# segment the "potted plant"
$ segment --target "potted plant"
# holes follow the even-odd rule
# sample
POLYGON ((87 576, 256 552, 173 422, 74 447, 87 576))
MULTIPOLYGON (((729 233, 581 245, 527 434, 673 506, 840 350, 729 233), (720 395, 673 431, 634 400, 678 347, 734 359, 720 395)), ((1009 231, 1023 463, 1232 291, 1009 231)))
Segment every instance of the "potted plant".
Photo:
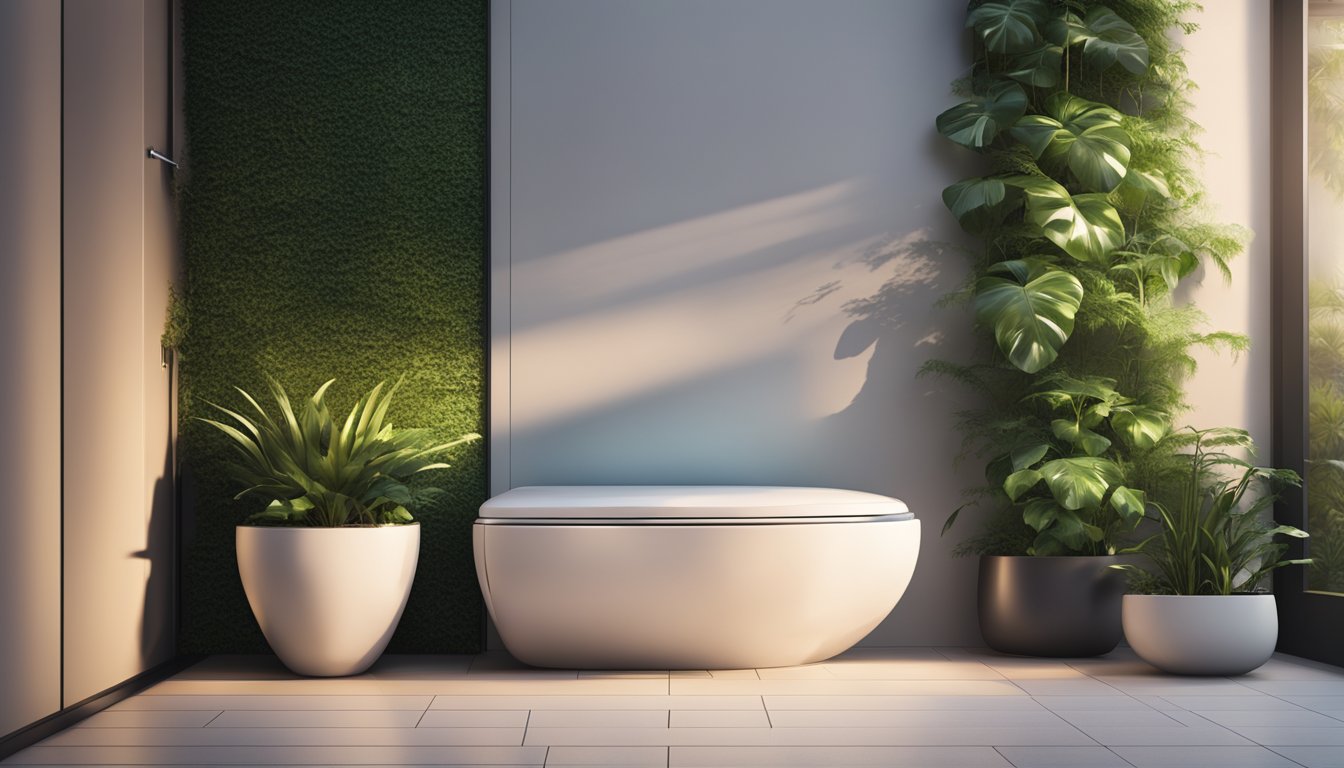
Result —
POLYGON ((1175 441, 1193 446, 1190 454, 1181 454, 1183 466, 1172 487, 1171 504, 1152 503, 1159 531, 1133 549, 1150 562, 1147 570, 1129 564, 1116 567, 1131 571, 1136 592, 1123 598, 1123 628, 1130 645, 1142 659, 1164 671, 1175 674, 1240 675, 1257 668, 1269 659, 1277 641, 1277 616, 1274 594, 1258 591, 1261 583, 1275 568, 1312 562, 1283 558, 1288 546, 1273 539, 1278 535, 1305 538, 1308 534, 1294 527, 1275 524, 1264 519, 1277 497, 1276 487, 1301 482, 1294 471, 1257 467, 1229 453, 1229 449, 1251 450, 1252 443, 1244 430, 1224 428, 1183 433, 1175 441), (1251 493, 1258 486, 1269 486, 1262 494, 1251 493), (1227 467, 1234 470, 1231 478, 1222 474, 1227 467))
POLYGON ((973 31, 972 67, 956 87, 965 100, 938 115, 935 126, 945 138, 981 156, 984 173, 945 188, 942 200, 964 230, 981 244, 960 298, 973 307, 984 355, 970 364, 931 360, 923 370, 958 379, 979 391, 983 402, 960 416, 968 451, 985 459, 985 481, 968 504, 987 508, 983 530, 956 551, 980 556, 979 618, 985 642, 999 651, 1028 655, 1085 656, 1108 652, 1120 641, 1124 575, 1110 568, 1143 515, 1149 470, 1171 449, 1163 437, 1184 403, 1183 378, 1194 368, 1193 346, 1245 346, 1243 336, 1199 332, 1202 315, 1171 300, 1179 284, 1204 264, 1228 274, 1226 262, 1242 248, 1241 232, 1206 222, 1198 207, 1199 183, 1190 161, 1199 151, 1187 113, 1189 82, 1169 32, 1182 23, 1183 4, 1156 2, 1110 6, 1092 0, 971 0, 966 26, 973 31))
POLYGON ((316 676, 352 675, 366 670, 386 648, 406 605, 418 560, 420 529, 411 514, 441 491, 430 487, 412 487, 407 481, 417 473, 449 466, 434 459, 448 449, 479 437, 474 433, 444 444, 430 445, 425 429, 395 429, 386 417, 401 380, 386 390, 383 382, 361 397, 341 424, 334 419, 325 397, 334 380, 325 383, 295 411, 281 384, 270 379, 270 388, 279 416, 275 419, 248 392, 238 389, 253 413, 247 415, 210 403, 234 423, 202 418, 228 436, 237 456, 231 472, 245 487, 235 498, 254 495, 270 502, 236 529, 236 551, 241 580, 260 629, 281 661, 295 673, 316 676))

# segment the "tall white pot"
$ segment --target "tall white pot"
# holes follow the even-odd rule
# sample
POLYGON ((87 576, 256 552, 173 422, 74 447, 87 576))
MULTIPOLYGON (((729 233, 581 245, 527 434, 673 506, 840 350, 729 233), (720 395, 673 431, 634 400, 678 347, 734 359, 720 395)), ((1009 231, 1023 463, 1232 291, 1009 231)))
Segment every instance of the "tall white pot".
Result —
POLYGON ((418 524, 355 528, 237 526, 236 549, 241 580, 255 616, 271 648, 287 667, 298 674, 314 676, 341 676, 361 673, 378 659, 391 637, 406 605, 418 560, 420 529, 418 524))
POLYGON ((1168 673, 1187 675, 1239 675, 1252 671, 1268 661, 1276 646, 1278 626, 1275 598, 1273 594, 1236 594, 1232 595, 1125 595, 1122 607, 1122 621, 1125 635, 1131 647, 1143 660, 1168 673))

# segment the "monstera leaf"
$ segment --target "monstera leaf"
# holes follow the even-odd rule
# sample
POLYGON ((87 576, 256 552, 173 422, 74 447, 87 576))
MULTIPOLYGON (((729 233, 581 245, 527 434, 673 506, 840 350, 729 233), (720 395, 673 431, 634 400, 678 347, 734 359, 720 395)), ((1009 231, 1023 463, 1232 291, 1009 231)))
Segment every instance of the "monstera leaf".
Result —
POLYGON ((1024 84, 1042 88, 1053 88, 1060 83, 1063 51, 1061 46, 1046 42, 1035 48, 1011 57, 1004 72, 1005 75, 1024 84))
POLYGON ((1082 450, 1087 456, 1099 456, 1111 446, 1111 441, 1080 423, 1071 419, 1057 419, 1052 422, 1052 431, 1055 436, 1082 450))
POLYGON ((1132 211, 1137 211, 1155 199, 1160 200, 1170 199, 1171 191, 1164 176, 1159 172, 1148 172, 1131 169, 1126 175, 1116 191, 1120 204, 1132 211))
POLYGON ((985 94, 946 110, 937 117, 936 123, 938 131, 954 142, 973 149, 983 149, 993 142, 1000 132, 1007 129, 1022 117, 1027 107, 1027 96, 1019 84, 1009 81, 999 81, 990 86, 985 94))
POLYGON ((987 2, 977 7, 968 14, 966 26, 974 28, 988 50, 995 53, 1016 53, 1028 50, 1039 41, 1039 22, 1048 16, 1047 5, 1041 0, 1001 0, 996 2, 987 2))
POLYGON ((1149 50, 1145 41, 1130 24, 1106 7, 1098 6, 1091 9, 1082 20, 1082 26, 1087 29, 1083 50, 1084 64, 1097 69, 1106 69, 1117 63, 1132 74, 1141 75, 1146 72, 1149 64, 1149 50))
POLYGON ((1018 120, 1010 133, 1029 148, 1038 161, 1047 166, 1066 165, 1075 178, 1085 187, 1094 192, 1109 192, 1117 187, 1126 175, 1130 156, 1130 137, 1120 126, 1120 115, 1113 108, 1064 93, 1057 93, 1046 101, 1046 115, 1027 115, 1018 120))
POLYGON ((1120 405, 1115 407, 1110 419, 1111 426, 1120 437, 1131 446, 1137 448, 1151 448, 1167 433, 1169 426, 1167 413, 1158 409, 1141 405, 1120 405))
POLYGON ((949 186, 942 193, 943 201, 965 230, 973 234, 981 233, 999 224, 1007 213, 1021 203, 1021 199, 1016 190, 1010 190, 1001 178, 990 177, 969 179, 949 186))
POLYGON ((1101 506, 1109 490, 1121 482, 1123 475, 1118 465, 1110 460, 1088 456, 1056 459, 1043 464, 1039 471, 1056 502, 1066 510, 1094 509, 1101 506))
POLYGON ((1110 254, 1121 246, 1125 239, 1124 227, 1117 212, 1102 193, 1088 193, 1071 196, 1064 187, 1048 179, 1033 177, 1015 177, 1011 182, 1026 192, 1027 220, 1040 228, 1045 236, 1075 259, 1104 265, 1110 254))
POLYGON ((1015 260, 1000 263, 990 270, 994 273, 976 281, 974 305, 978 321, 993 328, 998 347, 1014 366, 1028 373, 1035 373, 1053 362, 1073 330, 1075 316, 1083 295, 1082 285, 1074 276, 1062 270, 1035 261, 1015 260))

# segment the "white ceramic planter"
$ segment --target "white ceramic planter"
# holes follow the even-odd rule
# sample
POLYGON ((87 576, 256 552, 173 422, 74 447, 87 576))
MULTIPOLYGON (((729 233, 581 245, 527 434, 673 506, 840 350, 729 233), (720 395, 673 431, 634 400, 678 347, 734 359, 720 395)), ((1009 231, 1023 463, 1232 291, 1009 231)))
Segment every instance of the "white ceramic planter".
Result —
POLYGON ((362 528, 306 528, 237 526, 236 549, 241 579, 252 610, 272 650, 288 668, 299 674, 314 676, 341 676, 361 673, 377 660, 392 636, 406 604, 417 565, 420 535, 419 524, 362 528))
POLYGON ((1122 621, 1125 635, 1131 647, 1143 660, 1168 673, 1188 675, 1239 675, 1252 671, 1268 661, 1276 645, 1278 626, 1275 600, 1273 594, 1242 594, 1223 596, 1129 595, 1123 598, 1122 621))

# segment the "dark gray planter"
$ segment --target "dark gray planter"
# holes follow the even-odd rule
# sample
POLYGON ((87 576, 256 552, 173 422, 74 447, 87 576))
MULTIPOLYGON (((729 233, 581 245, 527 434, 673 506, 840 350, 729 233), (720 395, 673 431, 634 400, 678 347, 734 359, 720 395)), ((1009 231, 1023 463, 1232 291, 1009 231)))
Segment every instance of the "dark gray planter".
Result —
POLYGON ((983 638, 992 649, 1009 654, 1055 657, 1086 657, 1104 654, 1114 649, 1122 637, 1121 608, 1125 585, 1124 573, 1108 567, 1121 561, 1113 556, 1042 557, 1017 556, 981 556, 979 571, 979 622, 983 638))

